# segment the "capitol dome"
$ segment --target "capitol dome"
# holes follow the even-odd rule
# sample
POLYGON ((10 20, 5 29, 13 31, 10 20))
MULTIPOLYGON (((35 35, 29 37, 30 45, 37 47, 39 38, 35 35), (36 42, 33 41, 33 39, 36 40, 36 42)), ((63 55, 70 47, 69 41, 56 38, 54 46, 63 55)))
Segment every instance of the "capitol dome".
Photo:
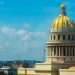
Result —
POLYGON ((69 18, 71 17, 68 17, 66 13, 64 4, 61 4, 61 13, 53 22, 50 29, 51 32, 75 32, 75 23, 73 22, 74 21, 69 18))

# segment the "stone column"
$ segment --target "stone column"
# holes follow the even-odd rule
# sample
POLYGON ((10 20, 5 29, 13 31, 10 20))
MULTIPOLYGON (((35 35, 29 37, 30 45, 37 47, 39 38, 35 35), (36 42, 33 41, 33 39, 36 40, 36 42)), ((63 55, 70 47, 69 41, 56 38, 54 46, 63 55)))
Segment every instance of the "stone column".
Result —
POLYGON ((50 52, 49 50, 50 54, 49 52, 50 56, 51 56, 51 51, 52 53, 51 48, 50 46, 50 52))
POLYGON ((66 50, 65 52, 66 57, 67 56, 67 46, 65 50, 66 50))
POLYGON ((70 57, 70 46, 69 48, 69 51, 68 52, 70 57))
POLYGON ((75 55, 75 47, 74 49, 74 57, 75 55))
POLYGON ((51 52, 52 50, 52 56, 54 56, 54 48, 53 46, 51 52))
POLYGON ((71 56, 73 56, 73 47, 71 47, 71 56))
POLYGON ((50 54, 51 48, 49 48, 47 52, 48 56, 52 56, 50 54))
POLYGON ((57 45, 56 47, 56 57, 57 55, 57 45))
POLYGON ((59 47, 59 56, 61 56, 60 45, 59 47))

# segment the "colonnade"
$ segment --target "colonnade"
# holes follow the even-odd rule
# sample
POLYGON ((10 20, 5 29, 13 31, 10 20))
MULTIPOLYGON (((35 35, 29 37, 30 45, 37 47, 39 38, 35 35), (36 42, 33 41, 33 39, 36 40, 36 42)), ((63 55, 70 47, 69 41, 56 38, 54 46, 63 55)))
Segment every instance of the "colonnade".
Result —
POLYGON ((51 46, 53 47, 49 47, 48 50, 48 56, 75 56, 75 47, 71 46, 51 46))

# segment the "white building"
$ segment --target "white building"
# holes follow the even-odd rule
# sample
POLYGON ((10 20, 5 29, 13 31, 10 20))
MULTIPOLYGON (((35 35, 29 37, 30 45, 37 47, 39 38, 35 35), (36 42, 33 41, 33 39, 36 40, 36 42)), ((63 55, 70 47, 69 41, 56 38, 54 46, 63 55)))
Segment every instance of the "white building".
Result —
MULTIPOLYGON (((73 20, 69 19, 71 18, 67 16, 66 9, 64 5, 65 4, 61 4, 61 14, 55 19, 51 25, 51 27, 49 33, 49 38, 47 43, 46 44, 46 58, 45 62, 41 63, 37 63, 33 69, 31 73, 33 72, 35 74, 29 74, 32 75, 75 75, 75 67, 74 69, 75 63, 75 22, 74 24, 73 20)), ((27 75, 29 75, 28 73, 27 75)))

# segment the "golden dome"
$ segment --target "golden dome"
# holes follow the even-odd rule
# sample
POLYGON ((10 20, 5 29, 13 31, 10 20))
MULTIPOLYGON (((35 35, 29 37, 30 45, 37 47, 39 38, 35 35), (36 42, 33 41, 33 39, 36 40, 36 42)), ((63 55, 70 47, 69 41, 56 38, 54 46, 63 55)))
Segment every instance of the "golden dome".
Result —
POLYGON ((61 32, 66 31, 64 32, 71 31, 75 31, 75 23, 66 15, 64 3, 63 5, 62 3, 61 7, 62 11, 61 15, 60 15, 53 21, 51 29, 52 32, 61 32))

